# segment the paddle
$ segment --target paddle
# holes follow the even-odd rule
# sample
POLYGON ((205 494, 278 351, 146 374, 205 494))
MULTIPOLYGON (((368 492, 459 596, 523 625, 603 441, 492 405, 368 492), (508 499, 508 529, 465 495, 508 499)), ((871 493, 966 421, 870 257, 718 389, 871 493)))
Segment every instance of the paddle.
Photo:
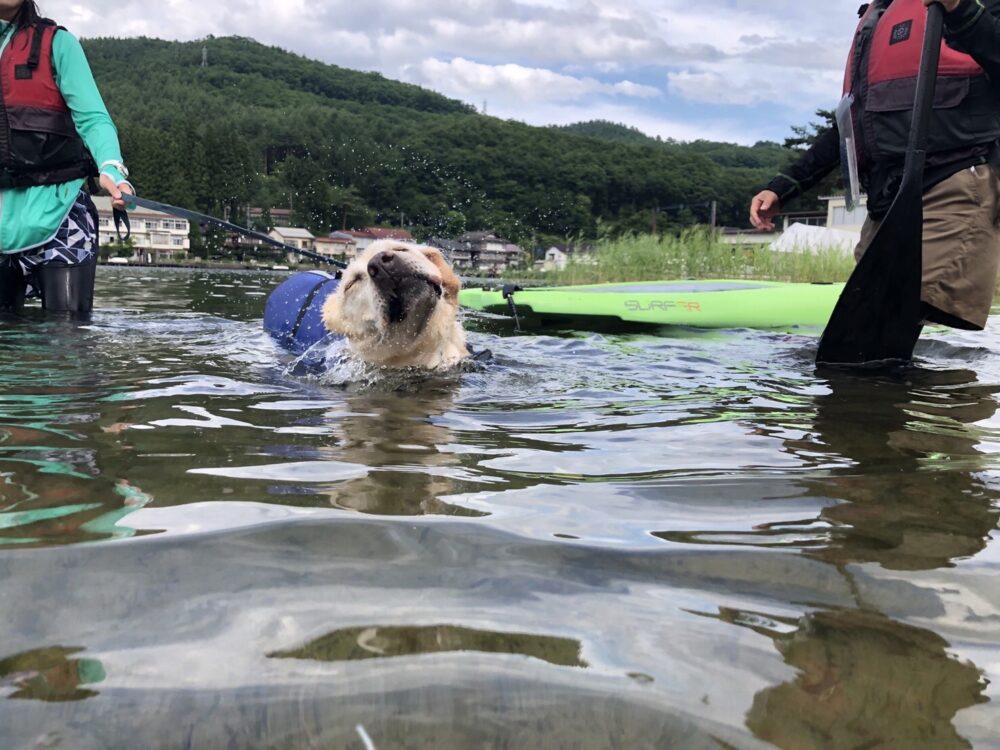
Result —
POLYGON ((910 361, 921 327, 921 300, 923 208, 922 203, 927 140, 941 48, 944 10, 938 2, 929 7, 921 61, 918 76, 912 124, 901 185, 895 198, 863 257, 854 270, 836 305, 821 339, 816 359, 817 364, 868 365, 910 361))

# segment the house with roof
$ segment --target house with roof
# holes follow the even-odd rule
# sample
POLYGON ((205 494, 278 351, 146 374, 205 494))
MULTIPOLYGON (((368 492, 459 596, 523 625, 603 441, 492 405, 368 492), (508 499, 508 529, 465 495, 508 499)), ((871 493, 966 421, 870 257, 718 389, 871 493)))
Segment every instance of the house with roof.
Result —
POLYGON ((341 230, 330 233, 329 237, 353 244, 353 257, 360 255, 370 245, 375 241, 373 236, 366 232, 358 230, 341 230))
POLYGON ((284 243, 294 247, 306 250, 314 250, 315 237, 308 229, 296 227, 275 227, 268 233, 270 237, 284 243))
POLYGON ((472 268, 472 254, 470 245, 455 240, 438 237, 432 237, 427 242, 428 246, 436 248, 440 250, 448 262, 455 268, 472 268))
POLYGON ((355 244, 355 254, 360 255, 373 243, 378 240, 394 240, 406 242, 415 242, 413 235, 407 230, 395 228, 387 228, 369 227, 359 230, 342 230, 334 232, 329 236, 352 240, 355 244))
POLYGON ((519 246, 489 231, 467 232, 456 239, 458 242, 468 245, 471 256, 471 266, 479 270, 487 272, 499 272, 519 264, 523 251, 519 246))
POLYGON ((416 242, 415 238, 409 231, 399 228, 388 228, 368 227, 363 230, 373 236, 375 240, 395 240, 405 242, 416 242))
MULTIPOLYGON (((169 214, 136 206, 128 211, 131 225, 131 235, 130 239, 133 252, 132 261, 151 263, 169 262, 186 257, 190 248, 190 224, 188 220, 177 218, 169 214)), ((93 196, 94 203, 98 213, 98 226, 101 237, 106 241, 116 239, 111 201, 109 196, 93 196)))
POLYGON ((272 208, 266 209, 258 207, 251 207, 248 211, 248 217, 250 222, 257 223, 261 221, 266 215, 270 217, 270 221, 272 225, 281 225, 288 226, 291 222, 293 213, 292 209, 280 208, 272 208))
POLYGON ((317 236, 314 241, 315 252, 326 257, 336 258, 349 261, 357 256, 357 245, 353 238, 337 236, 340 233, 334 233, 328 236, 317 236))
MULTIPOLYGON (((310 251, 315 251, 315 237, 308 229, 296 227, 275 227, 268 234, 271 238, 295 248, 310 251)), ((303 257, 289 251, 288 256, 288 263, 299 263, 303 257)))
POLYGON ((333 232, 331 236, 353 241, 355 245, 355 251, 357 255, 362 254, 375 240, 375 236, 364 230, 340 230, 342 231, 333 232))
POLYGON ((571 263, 582 263, 591 264, 596 263, 596 250, 593 245, 561 244, 550 246, 545 253, 543 267, 544 271, 563 270, 571 263))

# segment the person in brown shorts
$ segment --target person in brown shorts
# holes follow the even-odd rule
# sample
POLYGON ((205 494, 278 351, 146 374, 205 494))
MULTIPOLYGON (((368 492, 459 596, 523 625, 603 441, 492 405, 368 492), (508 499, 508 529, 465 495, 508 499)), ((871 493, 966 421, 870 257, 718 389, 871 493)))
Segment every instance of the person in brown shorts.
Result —
POLYGON ((945 38, 937 81, 924 180, 923 273, 922 296, 926 321, 976 331, 984 329, 994 297, 1000 256, 1000 0, 876 0, 860 8, 861 19, 847 64, 844 95, 835 126, 823 133, 800 159, 753 198, 750 211, 751 223, 760 230, 773 230, 773 219, 782 205, 820 182, 839 165, 843 167, 849 199, 864 190, 868 197, 868 215, 855 256, 861 259, 899 188, 907 148, 927 6, 939 1, 945 10, 945 38))

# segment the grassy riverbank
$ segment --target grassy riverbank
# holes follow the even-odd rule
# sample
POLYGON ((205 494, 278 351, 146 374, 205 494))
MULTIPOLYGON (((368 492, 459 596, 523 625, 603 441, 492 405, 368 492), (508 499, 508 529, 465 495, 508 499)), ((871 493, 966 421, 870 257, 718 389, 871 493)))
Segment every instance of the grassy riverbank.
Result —
POLYGON ((854 259, 840 250, 831 249, 812 252, 777 252, 765 247, 754 248, 738 247, 724 243, 708 231, 688 231, 678 236, 662 236, 639 235, 604 241, 599 244, 592 262, 571 263, 563 270, 541 274, 531 270, 521 273, 520 278, 543 278, 546 284, 564 285, 671 279, 703 278, 756 279, 804 282, 833 282, 846 280, 854 266, 854 259))

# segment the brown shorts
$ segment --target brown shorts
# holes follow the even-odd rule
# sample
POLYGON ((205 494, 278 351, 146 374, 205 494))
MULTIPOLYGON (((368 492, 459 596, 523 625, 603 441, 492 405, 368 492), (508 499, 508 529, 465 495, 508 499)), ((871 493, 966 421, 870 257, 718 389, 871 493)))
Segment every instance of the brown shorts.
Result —
MULTIPOLYGON (((934 308, 927 320, 961 328, 979 330, 984 328, 993 302, 1000 263, 1000 179, 991 167, 983 165, 964 169, 930 189, 924 196, 923 267, 922 301, 934 308)), ((854 256, 859 260, 869 245, 880 223, 868 218, 862 229, 861 239, 854 256)))

